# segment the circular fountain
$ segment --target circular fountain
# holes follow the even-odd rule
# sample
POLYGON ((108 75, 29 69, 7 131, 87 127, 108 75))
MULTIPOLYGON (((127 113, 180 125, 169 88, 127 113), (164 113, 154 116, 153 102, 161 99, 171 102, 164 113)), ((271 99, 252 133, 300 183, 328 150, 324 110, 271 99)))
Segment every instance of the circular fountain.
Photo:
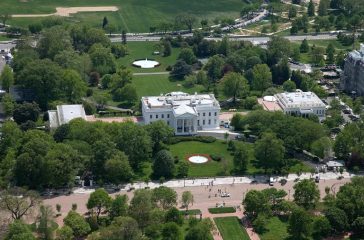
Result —
POLYGON ((188 156, 188 161, 190 161, 192 163, 198 164, 202 164, 207 162, 209 161, 208 157, 199 155, 194 155, 189 157, 188 156))
POLYGON ((150 59, 149 59, 145 58, 147 59, 142 59, 136 60, 131 64, 135 67, 146 69, 149 69, 157 67, 161 64, 160 63, 154 60, 150 59))

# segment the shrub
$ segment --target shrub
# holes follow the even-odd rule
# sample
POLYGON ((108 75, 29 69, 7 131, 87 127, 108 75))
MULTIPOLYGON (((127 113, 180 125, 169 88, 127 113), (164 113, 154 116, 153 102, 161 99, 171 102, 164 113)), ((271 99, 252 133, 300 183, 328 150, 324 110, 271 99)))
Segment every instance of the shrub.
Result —
POLYGON ((210 156, 213 161, 217 161, 218 162, 222 160, 222 156, 217 154, 211 154, 210 156))

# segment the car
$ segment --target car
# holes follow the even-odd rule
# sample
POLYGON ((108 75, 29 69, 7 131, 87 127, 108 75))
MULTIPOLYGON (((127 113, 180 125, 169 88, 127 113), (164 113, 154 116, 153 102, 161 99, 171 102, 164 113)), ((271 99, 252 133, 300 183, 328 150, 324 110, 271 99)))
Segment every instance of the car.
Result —
POLYGON ((287 179, 282 179, 281 178, 280 183, 282 186, 286 184, 287 183, 287 179))
POLYGON ((345 109, 341 111, 345 114, 351 114, 351 111, 349 109, 345 109))
POLYGON ((234 139, 241 141, 242 141, 246 138, 242 135, 238 135, 234 137, 236 138, 234 139))

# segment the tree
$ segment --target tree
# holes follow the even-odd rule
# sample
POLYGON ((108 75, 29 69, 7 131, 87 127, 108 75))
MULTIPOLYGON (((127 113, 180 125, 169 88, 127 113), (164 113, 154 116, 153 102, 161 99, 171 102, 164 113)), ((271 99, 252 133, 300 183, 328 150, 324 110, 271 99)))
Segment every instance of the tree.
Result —
POLYGON ((285 149, 283 145, 283 141, 277 138, 274 134, 270 133, 264 133, 261 139, 256 142, 255 149, 255 156, 260 165, 266 170, 270 169, 274 169, 279 170, 282 164, 282 162, 284 155, 285 149))
POLYGON ((327 14, 327 13, 329 6, 329 0, 321 0, 318 7, 318 15, 321 16, 326 16, 327 14))
POLYGON ((40 205, 40 211, 38 215, 36 223, 37 229, 40 239, 46 240, 50 240, 53 239, 53 234, 56 228, 58 227, 54 220, 54 213, 51 207, 42 205, 41 207, 40 205))
POLYGON ((216 55, 210 58, 209 59, 207 63, 204 67, 205 71, 206 70, 208 78, 209 78, 210 82, 214 83, 215 82, 222 77, 223 73, 224 60, 220 56, 216 55))
POLYGON ((181 161, 177 164, 176 169, 176 177, 181 178, 187 177, 189 169, 189 164, 185 161, 181 161))
POLYGON ((248 82, 245 78, 245 77, 238 73, 232 72, 224 76, 222 80, 223 87, 224 93, 227 97, 232 97, 233 99, 233 103, 236 103, 236 98, 241 97, 246 97, 249 91, 249 87, 248 82))
POLYGON ((110 48, 105 47, 100 44, 95 44, 90 48, 89 53, 93 68, 94 71, 99 73, 102 76, 109 73, 114 73, 116 68, 116 65, 115 60, 110 48))
POLYGON ((171 72, 170 73, 171 77, 178 79, 183 79, 187 76, 191 74, 192 74, 192 67, 182 60, 178 60, 174 66, 173 67, 171 72))
POLYGON ((169 223, 164 224, 162 231, 162 240, 180 240, 182 235, 179 227, 176 223, 172 222, 167 222, 169 223))
POLYGON ((185 240, 212 240, 213 238, 211 235, 211 230, 212 230, 214 225, 213 224, 210 219, 206 219, 196 224, 192 227, 190 228, 185 237, 185 240))
POLYGON ((72 240, 73 238, 73 232, 72 228, 71 228, 68 226, 64 226, 62 227, 58 229, 57 228, 56 235, 56 240, 72 240))
POLYGON ((315 6, 313 2, 313 0, 310 0, 307 10, 307 13, 309 17, 311 17, 315 16, 315 6))
POLYGON ((69 32, 65 30, 63 26, 54 26, 43 31, 37 45, 37 49, 41 58, 47 58, 54 59, 55 56, 62 51, 69 50, 73 49, 72 48, 71 38, 69 32))
POLYGON ((2 23, 3 28, 4 27, 6 27, 6 22, 12 18, 12 15, 8 13, 2 13, 4 14, 0 14, 0 19, 2 23))
POLYGON ((255 190, 249 190, 246 194, 245 198, 243 201, 244 208, 248 216, 254 219, 255 218, 260 214, 265 214, 269 215, 270 211, 268 200, 267 196, 263 193, 259 191, 255 190))
POLYGON ((328 157, 330 152, 332 148, 332 142, 330 138, 326 137, 323 137, 313 142, 311 146, 312 153, 322 158, 328 157))
POLYGON ((13 112, 15 108, 15 103, 10 94, 6 93, 7 94, 4 94, 1 100, 1 102, 3 106, 5 114, 8 117, 13 115, 13 112))
POLYGON ((89 225, 86 221, 81 215, 74 211, 70 211, 64 219, 63 221, 65 225, 66 226, 70 227, 72 229, 74 237, 79 238, 86 236, 91 230, 90 226, 89 225))
POLYGON ((335 61, 335 49, 332 43, 331 43, 327 46, 326 50, 327 60, 328 63, 333 64, 335 61))
POLYGON ((289 40, 286 39, 281 37, 274 36, 271 39, 268 43, 268 54, 267 59, 270 66, 278 63, 281 59, 290 57, 291 55, 291 49, 289 40))
POLYGON ((95 209, 97 219, 99 219, 100 214, 104 211, 108 210, 110 206, 112 201, 111 198, 106 191, 102 188, 98 188, 92 193, 91 194, 86 205, 89 210, 94 211, 95 209))
POLYGON ((19 220, 26 216, 32 214, 33 210, 38 206, 41 200, 40 200, 39 196, 36 192, 32 191, 28 191, 24 189, 20 188, 13 188, 8 190, 4 190, 0 195, 0 208, 10 213, 13 220, 19 220))
POLYGON ((326 217, 330 223, 331 227, 332 227, 332 231, 338 234, 339 234, 347 230, 349 225, 348 223, 348 219, 346 213, 342 210, 338 208, 334 207, 333 207, 326 209, 324 213, 326 217))
POLYGON ((223 37, 222 42, 221 40, 220 45, 218 49, 218 53, 224 55, 224 56, 228 56, 230 52, 230 43, 228 38, 227 37, 223 37))
POLYGON ((157 154, 158 152, 164 148, 163 144, 167 143, 174 134, 174 130, 163 121, 156 121, 151 123, 146 126, 146 129, 152 141, 152 145, 153 155, 157 154))
POLYGON ((114 200, 112 200, 111 206, 109 212, 111 219, 113 219, 117 217, 125 216, 127 215, 128 205, 128 196, 124 194, 125 195, 117 195, 114 200))
POLYGON ((272 85, 272 75, 269 68, 266 64, 259 64, 253 67, 253 78, 251 86, 253 90, 259 91, 262 92, 268 88, 272 85))
POLYGON ((301 44, 300 47, 300 52, 303 53, 308 53, 310 48, 308 43, 307 39, 304 39, 301 44))
POLYGON ((185 62, 189 65, 191 65, 197 62, 197 59, 194 53, 191 48, 183 48, 179 54, 177 59, 185 62))
POLYGON ((3 89, 7 92, 9 92, 9 88, 14 84, 14 78, 12 70, 8 65, 5 65, 1 73, 0 77, 0 81, 2 88, 3 89))
POLYGON ((363 106, 362 102, 362 98, 361 97, 357 97, 354 101, 353 106, 353 112, 356 114, 360 115, 362 111, 363 106))
POLYGON ((163 56, 166 57, 170 56, 172 52, 172 47, 170 41, 164 40, 162 41, 163 51, 163 56))
POLYGON ((138 98, 137 91, 136 93, 136 88, 131 84, 126 84, 124 87, 117 89, 112 93, 113 95, 113 100, 116 101, 122 101, 131 104, 135 103, 135 102, 138 98))
POLYGON ((175 166, 174 164, 174 160, 170 152, 166 150, 161 150, 156 154, 153 165, 153 174, 157 179, 161 177, 170 178, 174 175, 175 166))
POLYGON ((164 186, 160 186, 160 187, 153 189, 152 194, 152 199, 153 201, 156 205, 164 210, 165 210, 169 209, 173 207, 177 204, 177 195, 176 191, 170 188, 164 186))
POLYGON ((291 19, 296 17, 297 15, 297 11, 295 7, 293 6, 292 6, 289 8, 288 17, 290 21, 291 19))
POLYGON ((35 122, 37 121, 40 114, 40 109, 37 103, 28 103, 26 102, 22 104, 17 104, 13 112, 13 116, 14 120, 17 124, 21 124, 26 122, 30 120, 31 121, 35 122))
POLYGON ((355 234, 359 236, 363 236, 364 234, 364 217, 358 217, 358 219, 357 217, 353 223, 352 223, 351 227, 354 233, 355 234))
POLYGON ((124 30, 122 30, 122 42, 125 46, 127 42, 127 40, 126 31, 124 30))
POLYGON ((286 80, 283 84, 283 87, 284 91, 289 92, 294 92, 296 90, 296 86, 295 82, 294 82, 290 80, 287 81, 286 80))
POLYGON ((292 239, 306 239, 311 236, 312 227, 311 223, 312 221, 311 217, 308 212, 302 209, 298 208, 292 212, 289 221, 288 231, 292 237, 292 239))
POLYGON ((74 70, 65 70, 62 76, 62 80, 60 84, 60 89, 62 93, 61 93, 67 102, 76 103, 80 101, 82 97, 85 97, 87 88, 86 82, 82 79, 79 73, 74 70))
POLYGON ((15 221, 9 225, 9 229, 6 235, 4 240, 36 240, 36 239, 33 235, 29 226, 20 221, 16 220, 18 221, 15 221))
POLYGON ((177 26, 186 26, 191 34, 192 32, 193 27, 197 20, 195 17, 189 14, 181 14, 177 16, 176 15, 175 22, 177 26))
POLYGON ((246 144, 239 146, 235 151, 233 160, 234 164, 234 166, 238 171, 243 173, 247 170, 248 164, 250 160, 250 154, 249 149, 246 144))
POLYGON ((252 223, 253 228, 256 233, 261 234, 265 232, 266 230, 267 218, 264 214, 260 214, 252 223))
POLYGON ((18 84, 22 85, 26 88, 33 90, 35 95, 36 101, 42 109, 47 109, 50 101, 58 99, 60 93, 59 90, 61 81, 62 73, 62 69, 60 66, 48 59, 41 60, 35 60, 30 62, 25 66, 23 70, 19 72, 18 78, 18 84))
POLYGON ((320 198, 320 193, 318 188, 314 181, 307 179, 305 179, 295 184, 294 187, 295 192, 294 193, 294 200, 297 204, 298 205, 303 207, 306 209, 311 209, 315 207, 320 198))
POLYGON ((138 223, 141 229, 143 229, 149 225, 151 221, 151 215, 153 207, 152 202, 152 194, 150 190, 142 189, 134 191, 134 196, 132 199, 130 203, 129 210, 129 215, 135 219, 138 223))
POLYGON ((319 216, 315 218, 313 222, 313 235, 315 239, 319 239, 326 238, 331 232, 332 231, 330 223, 326 217, 324 216, 319 216))
POLYGON ((118 184, 130 180, 130 179, 133 175, 133 173, 132 169, 129 164, 128 157, 122 152, 118 152, 105 162, 105 176, 111 183, 118 184))
POLYGON ((165 222, 174 222, 178 224, 178 225, 182 225, 184 220, 184 218, 181 212, 176 207, 172 207, 166 212, 165 217, 165 222))
POLYGON ((113 222, 107 227, 103 228, 100 232, 99 238, 96 239, 105 240, 113 239, 124 240, 141 240, 145 239, 142 235, 142 234, 135 219, 134 219, 130 217, 118 217, 113 220, 113 222))
POLYGON ((108 20, 106 16, 103 18, 102 28, 105 29, 106 25, 108 25, 108 20))
POLYGON ((186 207, 186 210, 188 210, 189 205, 194 203, 194 199, 193 194, 189 191, 184 191, 182 194, 181 203, 182 201, 182 206, 186 207))

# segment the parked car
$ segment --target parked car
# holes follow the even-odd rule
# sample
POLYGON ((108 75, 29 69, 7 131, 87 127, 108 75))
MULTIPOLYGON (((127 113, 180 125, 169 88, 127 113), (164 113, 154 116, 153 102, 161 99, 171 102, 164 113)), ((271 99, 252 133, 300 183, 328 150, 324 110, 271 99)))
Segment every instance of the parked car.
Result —
POLYGON ((318 183, 319 183, 320 179, 320 177, 318 176, 315 177, 315 182, 318 183))

